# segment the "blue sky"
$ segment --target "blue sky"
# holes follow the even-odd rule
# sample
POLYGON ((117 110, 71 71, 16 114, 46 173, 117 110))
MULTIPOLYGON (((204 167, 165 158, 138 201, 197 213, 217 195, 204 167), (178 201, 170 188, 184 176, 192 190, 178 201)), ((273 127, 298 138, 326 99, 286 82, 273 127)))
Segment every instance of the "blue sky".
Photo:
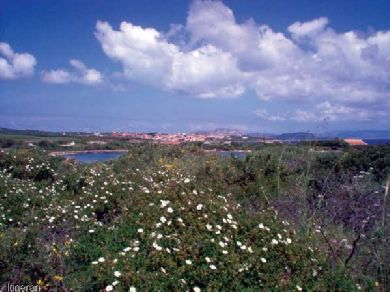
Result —
POLYGON ((161 1, 70 1, 38 1, 0 0, 0 126, 25 129, 107 131, 192 131, 224 127, 241 129, 249 132, 325 131, 339 129, 389 129, 390 93, 390 3, 384 0, 370 1, 280 1, 276 0, 194 1, 173 0, 161 1))

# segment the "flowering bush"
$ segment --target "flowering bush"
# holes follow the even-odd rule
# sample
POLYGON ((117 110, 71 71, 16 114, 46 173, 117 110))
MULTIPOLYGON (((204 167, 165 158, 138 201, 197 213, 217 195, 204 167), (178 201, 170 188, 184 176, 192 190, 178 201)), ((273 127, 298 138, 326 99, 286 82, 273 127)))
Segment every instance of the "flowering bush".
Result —
POLYGON ((260 212, 250 213, 238 203, 237 197, 230 192, 232 187, 236 192, 234 168, 216 158, 173 148, 161 149, 157 146, 139 146, 117 161, 103 164, 79 165, 48 157, 45 153, 29 151, 2 152, 0 156, 0 255, 0 283, 37 284, 47 290, 61 289, 91 291, 188 290, 192 291, 215 290, 243 290, 324 291, 334 289, 334 282, 339 290, 352 291, 357 287, 350 276, 342 270, 332 269, 315 245, 309 242, 271 207, 264 207, 260 212), (223 171, 232 168, 231 176, 222 177, 223 171))

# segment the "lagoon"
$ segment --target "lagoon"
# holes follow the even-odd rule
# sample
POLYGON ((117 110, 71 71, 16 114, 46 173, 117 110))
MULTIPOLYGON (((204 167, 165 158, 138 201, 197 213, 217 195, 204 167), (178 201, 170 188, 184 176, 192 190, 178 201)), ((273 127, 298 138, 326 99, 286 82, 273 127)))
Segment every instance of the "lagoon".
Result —
POLYGON ((76 160, 77 162, 84 163, 91 163, 102 162, 115 159, 125 153, 122 151, 113 151, 111 152, 83 152, 68 154, 63 155, 64 158, 76 160))

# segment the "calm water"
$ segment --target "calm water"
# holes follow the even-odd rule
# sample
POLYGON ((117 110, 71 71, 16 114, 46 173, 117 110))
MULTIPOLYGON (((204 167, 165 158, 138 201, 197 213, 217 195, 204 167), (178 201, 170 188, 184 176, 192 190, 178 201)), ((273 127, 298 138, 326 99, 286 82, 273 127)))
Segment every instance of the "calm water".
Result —
POLYGON ((390 144, 390 139, 362 139, 369 145, 381 145, 390 144))
POLYGON ((88 152, 84 153, 81 153, 64 155, 65 158, 73 159, 81 163, 92 163, 99 162, 116 159, 117 158, 123 154, 125 153, 123 152, 108 152, 104 153, 92 152, 88 152))

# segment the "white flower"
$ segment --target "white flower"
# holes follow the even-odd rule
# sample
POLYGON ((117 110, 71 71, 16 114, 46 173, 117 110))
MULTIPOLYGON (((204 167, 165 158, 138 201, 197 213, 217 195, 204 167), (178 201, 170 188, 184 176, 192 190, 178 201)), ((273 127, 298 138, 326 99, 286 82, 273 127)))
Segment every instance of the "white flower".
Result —
POLYGON ((188 179, 187 177, 184 181, 184 183, 189 183, 190 181, 189 177, 188 179))
POLYGON ((215 270, 217 269, 215 265, 210 265, 210 269, 215 270))
POLYGON ((126 247, 126 249, 125 247, 123 251, 126 252, 130 251, 132 249, 130 247, 126 247))
POLYGON ((266 263, 267 262, 265 258, 262 257, 261 260, 261 262, 266 263))
POLYGON ((113 290, 113 286, 112 285, 108 285, 107 287, 106 285, 105 291, 112 291, 113 290))
POLYGON ((89 233, 94 233, 95 232, 92 228, 91 230, 90 228, 89 233))
POLYGON ((168 213, 172 213, 173 212, 173 208, 169 207, 167 210, 168 213))
POLYGON ((165 217, 163 215, 161 218, 160 216, 160 220, 163 224, 164 223, 167 221, 165 217))
POLYGON ((198 287, 194 287, 193 290, 195 292, 199 292, 202 290, 198 287))
POLYGON ((223 250, 222 253, 224 254, 228 254, 228 251, 227 250, 223 250))
POLYGON ((168 200, 160 200, 161 204, 162 205, 159 207, 164 208, 171 202, 168 200))
POLYGON ((98 261, 93 261, 92 264, 94 265, 98 264, 98 261))
POLYGON ((296 287, 298 291, 302 291, 302 288, 300 286, 296 285, 296 287))
POLYGON ((235 242, 237 243, 237 246, 242 246, 242 243, 239 241, 235 242))
POLYGON ((208 224, 207 223, 206 227, 210 232, 212 229, 212 225, 208 224))
POLYGON ((115 271, 114 274, 115 277, 120 277, 121 275, 121 273, 119 271, 115 271))
POLYGON ((202 204, 198 204, 196 208, 198 209, 196 210, 200 210, 198 211, 202 210, 203 206, 202 204))
POLYGON ((161 251, 162 249, 161 245, 160 247, 156 242, 153 242, 153 246, 156 250, 161 251))
POLYGON ((192 261, 191 260, 187 260, 184 262, 188 265, 191 265, 192 263, 192 261))
POLYGON ((143 229, 141 228, 140 227, 137 231, 139 232, 137 233, 143 233, 143 229))
POLYGON ((102 262, 101 263, 105 261, 106 260, 102 257, 101 256, 98 260, 98 262, 102 262))
POLYGON ((114 286, 116 286, 119 282, 116 280, 111 284, 114 286))
POLYGON ((210 263, 211 261, 212 260, 208 257, 205 258, 206 262, 210 263))
POLYGON ((136 292, 137 291, 135 287, 131 286, 133 287, 130 287, 129 292, 136 292))
POLYGON ((287 238, 287 243, 290 244, 292 243, 292 240, 289 238, 287 238))
POLYGON ((265 228, 262 222, 261 224, 260 222, 259 227, 260 229, 264 229, 265 228))
POLYGON ((278 243, 279 242, 275 239, 272 239, 271 244, 273 245, 277 245, 278 243))

